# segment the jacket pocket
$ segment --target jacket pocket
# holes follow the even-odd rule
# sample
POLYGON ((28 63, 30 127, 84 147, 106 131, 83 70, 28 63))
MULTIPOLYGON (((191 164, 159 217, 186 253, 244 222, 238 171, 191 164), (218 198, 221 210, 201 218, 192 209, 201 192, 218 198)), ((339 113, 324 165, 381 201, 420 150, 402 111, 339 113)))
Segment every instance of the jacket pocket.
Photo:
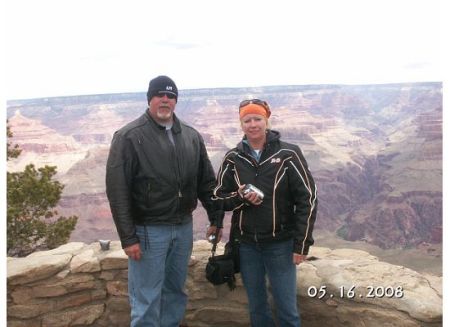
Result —
POLYGON ((158 205, 161 200, 166 199, 173 196, 170 195, 172 194, 167 194, 168 192, 167 193, 167 188, 163 188, 161 184, 155 179, 149 179, 146 183, 146 198, 147 206, 149 207, 153 207, 158 205), (166 192, 163 192, 163 190, 166 190, 166 192))
POLYGON ((181 197, 179 198, 180 202, 180 211, 183 213, 192 213, 195 209, 197 206, 197 200, 196 193, 192 190, 187 189, 189 190, 185 190, 181 197))

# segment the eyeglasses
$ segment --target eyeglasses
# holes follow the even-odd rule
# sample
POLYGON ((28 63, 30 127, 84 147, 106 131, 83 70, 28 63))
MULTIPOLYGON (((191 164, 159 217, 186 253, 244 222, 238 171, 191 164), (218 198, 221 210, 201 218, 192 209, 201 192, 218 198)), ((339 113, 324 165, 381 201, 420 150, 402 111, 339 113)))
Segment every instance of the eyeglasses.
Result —
POLYGON ((164 96, 165 95, 166 95, 168 99, 175 99, 177 96, 175 94, 171 93, 159 93, 154 96, 157 96, 159 98, 163 98, 164 96))
POLYGON ((243 100, 239 105, 239 110, 240 112, 242 108, 250 104, 254 104, 262 106, 266 111, 267 115, 267 117, 270 117, 271 113, 269 104, 265 101, 258 99, 250 99, 248 100, 243 100))

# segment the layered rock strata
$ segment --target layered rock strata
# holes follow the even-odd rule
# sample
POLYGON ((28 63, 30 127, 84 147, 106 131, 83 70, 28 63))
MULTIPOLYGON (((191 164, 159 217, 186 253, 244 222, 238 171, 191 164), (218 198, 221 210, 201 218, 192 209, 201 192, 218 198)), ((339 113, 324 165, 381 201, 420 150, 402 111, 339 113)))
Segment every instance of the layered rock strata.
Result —
MULTIPOLYGON (((413 248, 424 242, 435 244, 442 243, 442 120, 442 82, 365 85, 304 85, 185 90, 181 90, 176 110, 177 116, 202 133, 213 167, 217 170, 226 151, 234 147, 242 136, 238 115, 238 104, 244 98, 258 98, 267 100, 272 108, 271 127, 281 132, 283 140, 300 146, 318 186, 318 200, 319 206, 316 229, 333 233, 347 241, 361 241, 386 249, 413 248)), ((115 130, 142 115, 147 106, 145 93, 122 93, 7 101, 7 115, 13 136, 8 142, 18 144, 23 151, 19 157, 8 161, 8 171, 19 171, 32 162, 38 167, 48 164, 58 166, 57 179, 65 185, 58 211, 66 215, 78 215, 79 219, 71 240, 90 243, 102 235, 107 238, 116 233, 106 198, 104 178, 109 145, 115 130), (91 206, 92 201, 96 201, 99 205, 91 206)), ((197 211, 195 233, 203 235, 207 219, 203 210, 197 211)))

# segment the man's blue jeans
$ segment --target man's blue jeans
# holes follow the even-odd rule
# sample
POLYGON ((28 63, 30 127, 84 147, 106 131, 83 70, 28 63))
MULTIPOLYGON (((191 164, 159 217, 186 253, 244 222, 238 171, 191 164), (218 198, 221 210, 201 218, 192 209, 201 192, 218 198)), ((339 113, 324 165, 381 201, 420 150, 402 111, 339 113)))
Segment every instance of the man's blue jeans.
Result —
POLYGON ((280 327, 290 326, 301 327, 300 319, 297 307, 296 280, 296 266, 293 262, 293 240, 279 242, 250 244, 244 243, 240 243, 240 266, 242 279, 248 295, 249 308, 251 323, 253 327, 270 327, 275 326, 268 301, 266 283, 266 273, 269 280, 272 294, 275 304, 277 317, 280 327))
POLYGON ((143 255, 139 261, 128 259, 128 277, 129 297, 131 308, 131 327, 178 327, 184 316, 187 300, 187 296, 184 290, 188 267, 193 245, 193 227, 192 222, 182 225, 157 225, 137 226, 136 229, 143 255))

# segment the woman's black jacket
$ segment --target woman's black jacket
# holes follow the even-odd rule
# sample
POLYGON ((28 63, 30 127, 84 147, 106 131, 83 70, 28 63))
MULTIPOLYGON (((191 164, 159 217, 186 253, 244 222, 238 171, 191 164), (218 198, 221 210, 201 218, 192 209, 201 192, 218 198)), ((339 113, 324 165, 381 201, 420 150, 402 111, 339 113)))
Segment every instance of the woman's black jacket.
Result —
POLYGON ((309 247, 314 243, 312 233, 316 217, 317 205, 317 192, 315 183, 302 153, 298 146, 280 140, 280 134, 276 131, 268 130, 265 145, 258 163, 250 154, 250 148, 243 140, 233 149, 227 152, 220 167, 217 180, 217 185, 214 191, 214 200, 218 202, 225 211, 233 211, 234 221, 238 220, 239 238, 245 242, 269 242, 294 238, 294 252, 301 254, 308 254, 309 247), (237 192, 239 185, 251 183, 264 192, 263 202, 259 205, 246 204, 237 192))

